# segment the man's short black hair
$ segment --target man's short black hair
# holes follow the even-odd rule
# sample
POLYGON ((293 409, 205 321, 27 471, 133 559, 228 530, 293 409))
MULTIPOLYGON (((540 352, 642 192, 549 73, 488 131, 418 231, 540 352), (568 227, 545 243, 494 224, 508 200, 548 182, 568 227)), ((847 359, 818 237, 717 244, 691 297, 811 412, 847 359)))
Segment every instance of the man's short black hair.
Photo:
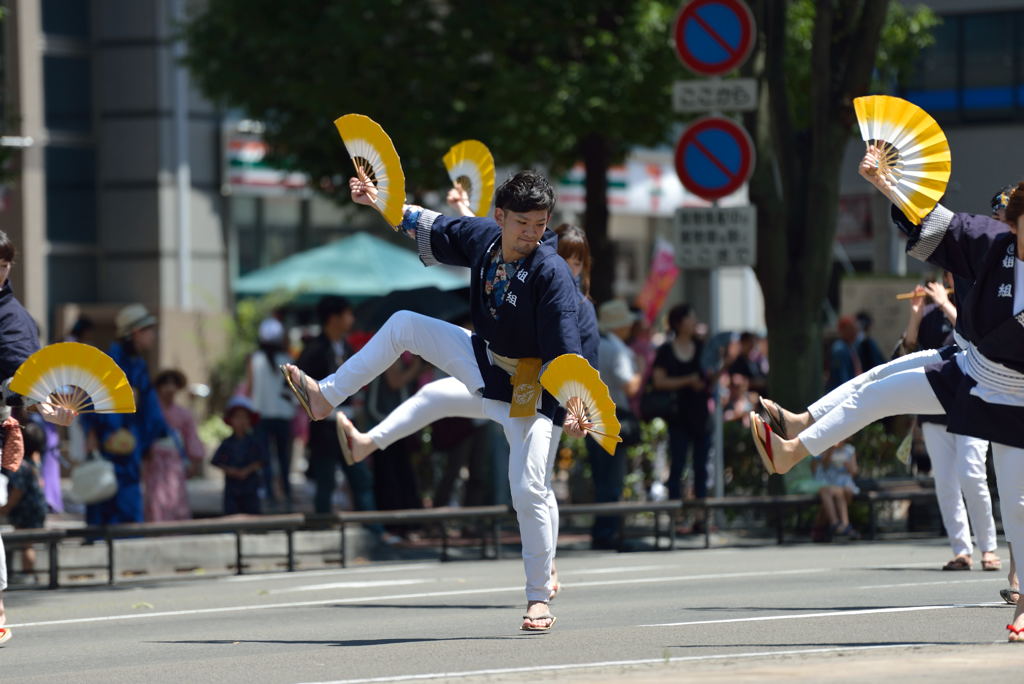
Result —
POLYGON ((317 314, 318 320, 321 326, 325 325, 330 318, 335 315, 342 314, 352 309, 352 306, 348 299, 341 296, 329 295, 321 298, 317 305, 317 314))
POLYGON ((11 262, 15 262, 16 252, 15 246, 8 236, 4 231, 0 231, 0 260, 11 262))
POLYGON ((524 170, 505 180, 496 191, 495 202, 495 207, 507 211, 521 213, 539 210, 544 210, 550 214, 553 210, 555 205, 555 193, 549 181, 543 175, 531 170, 524 170))

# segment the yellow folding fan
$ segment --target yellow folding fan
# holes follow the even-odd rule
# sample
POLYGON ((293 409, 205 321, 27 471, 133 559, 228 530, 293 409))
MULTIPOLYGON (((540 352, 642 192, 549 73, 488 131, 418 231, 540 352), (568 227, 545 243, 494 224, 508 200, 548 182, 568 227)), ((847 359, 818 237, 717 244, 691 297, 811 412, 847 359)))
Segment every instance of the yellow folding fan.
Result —
POLYGON ((869 146, 874 145, 882 151, 879 170, 887 175, 895 185, 894 202, 913 223, 918 224, 932 211, 945 192, 951 170, 951 155, 946 137, 936 121, 921 108, 905 100, 889 96, 874 95, 854 99, 854 105, 863 138, 869 146))
POLYGON ((495 168, 493 158, 489 150, 482 142, 475 140, 464 140, 451 147, 442 159, 452 182, 467 193, 471 210, 477 217, 488 214, 493 197, 495 184, 495 168))
POLYGON ((348 114, 335 120, 335 125, 354 164, 357 176, 364 181, 372 181, 376 188, 375 206, 392 227, 397 227, 403 219, 402 209, 405 199, 405 181, 399 157, 390 138, 378 124, 366 116, 355 114, 348 114))
POLYGON ((564 354, 554 359, 540 377, 541 385, 565 407, 570 416, 593 424, 589 431, 599 445, 613 456, 617 444, 623 440, 619 436, 621 426, 615 415, 615 405, 605 384, 600 378, 598 371, 593 368, 584 357, 576 354, 564 354))
POLYGON ((10 383, 10 389, 36 403, 44 403, 82 413, 133 413, 136 409, 133 391, 124 373, 109 356, 97 348, 86 344, 69 342, 49 345, 29 356, 17 370, 10 383))

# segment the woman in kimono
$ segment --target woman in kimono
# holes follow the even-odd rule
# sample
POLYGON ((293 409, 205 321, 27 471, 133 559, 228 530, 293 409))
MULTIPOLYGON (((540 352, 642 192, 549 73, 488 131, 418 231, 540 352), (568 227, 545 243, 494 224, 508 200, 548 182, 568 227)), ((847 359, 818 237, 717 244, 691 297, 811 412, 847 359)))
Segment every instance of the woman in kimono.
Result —
POLYGON ((123 308, 116 316, 117 339, 109 348, 109 355, 124 372, 135 393, 136 412, 131 414, 86 414, 82 416, 82 425, 90 451, 94 450, 113 463, 118 486, 117 493, 111 499, 86 506, 86 523, 92 526, 144 521, 141 482, 142 459, 149 456, 155 441, 169 436, 170 432, 165 421, 156 392, 151 382, 148 366, 142 354, 155 345, 157 319, 141 304, 132 304, 123 308))
MULTIPOLYGON (((878 381, 867 383, 809 423, 787 412, 781 414, 789 424, 790 440, 775 434, 765 421, 755 414, 750 415, 755 444, 769 472, 785 473, 809 454, 820 453, 878 419, 897 414, 947 414, 950 432, 991 441, 1006 537, 1011 544, 1024 543, 1024 432, 1019 427, 1024 424, 1024 261, 1024 182, 1013 193, 1006 210, 1006 223, 979 215, 955 214, 939 204, 917 227, 895 208, 892 215, 898 226, 908 237, 908 253, 973 283, 958 317, 964 337, 975 342, 951 357, 925 366, 895 372, 878 381)), ((879 150, 871 147, 860 164, 860 174, 888 198, 892 199, 894 183, 878 169, 879 150)), ((1018 605, 1012 624, 1008 625, 1009 641, 1024 641, 1024 605, 1018 605)))

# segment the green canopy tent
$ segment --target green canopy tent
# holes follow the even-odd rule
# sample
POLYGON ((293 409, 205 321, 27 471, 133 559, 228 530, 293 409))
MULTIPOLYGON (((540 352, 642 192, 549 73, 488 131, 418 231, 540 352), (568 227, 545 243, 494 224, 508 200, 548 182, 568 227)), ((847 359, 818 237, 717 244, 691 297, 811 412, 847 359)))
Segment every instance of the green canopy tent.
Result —
POLYGON ((349 237, 289 257, 279 262, 246 274, 235 281, 234 291, 237 296, 259 296, 278 291, 293 291, 303 299, 332 294, 344 296, 356 302, 369 298, 386 295, 394 291, 430 287, 445 291, 466 288, 469 283, 469 270, 442 266, 424 267, 415 251, 401 247, 366 233, 357 233, 349 237))

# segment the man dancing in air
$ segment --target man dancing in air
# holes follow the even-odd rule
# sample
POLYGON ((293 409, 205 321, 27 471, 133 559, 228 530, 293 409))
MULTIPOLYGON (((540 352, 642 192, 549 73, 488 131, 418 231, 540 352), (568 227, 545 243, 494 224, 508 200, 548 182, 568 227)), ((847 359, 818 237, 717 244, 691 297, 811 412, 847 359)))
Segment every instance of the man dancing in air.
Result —
MULTIPOLYGON (((484 414, 502 426, 510 446, 509 475, 513 503, 520 525, 526 581, 527 610, 520 629, 533 632, 550 629, 555 621, 547 606, 551 591, 551 572, 558 527, 558 508, 550 482, 558 440, 552 438, 557 406, 556 400, 539 387, 541 367, 563 353, 582 353, 577 315, 579 300, 572 273, 556 251, 557 236, 546 228, 556 199, 547 179, 531 171, 522 171, 505 181, 496 192, 494 218, 450 217, 412 205, 403 206, 403 220, 399 228, 416 241, 421 261, 428 266, 442 263, 471 269, 471 313, 475 334, 458 326, 407 311, 395 313, 367 345, 331 375, 317 382, 292 365, 283 367, 289 381, 313 421, 327 417, 335 407, 389 367, 405 350, 421 356, 483 397, 484 414)), ((370 206, 377 192, 372 182, 352 178, 350 184, 353 201, 370 206)), ((582 437, 591 424, 568 418, 562 427, 569 436, 582 437)))

